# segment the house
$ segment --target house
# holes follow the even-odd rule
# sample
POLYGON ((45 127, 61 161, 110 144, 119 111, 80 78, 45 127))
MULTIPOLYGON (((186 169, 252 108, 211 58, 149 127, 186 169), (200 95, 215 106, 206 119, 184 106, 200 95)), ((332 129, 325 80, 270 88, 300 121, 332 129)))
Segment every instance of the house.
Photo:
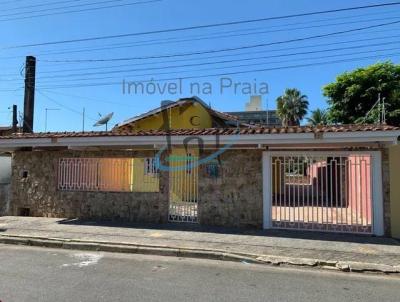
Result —
POLYGON ((400 134, 400 128, 384 125, 356 125, 277 127, 255 127, 240 123, 235 117, 213 110, 198 98, 187 98, 172 102, 164 102, 159 108, 116 125, 110 132, 74 132, 14 134, 0 138, 0 151, 12 152, 11 198, 8 214, 157 223, 179 222, 232 227, 277 228, 358 233, 380 235, 391 235, 391 221, 399 214, 390 212, 395 199, 390 197, 389 147, 396 145, 400 134))
POLYGON ((2 127, 4 126, 0 126, 0 136, 2 136, 9 135, 13 133, 13 128, 8 126, 2 127))

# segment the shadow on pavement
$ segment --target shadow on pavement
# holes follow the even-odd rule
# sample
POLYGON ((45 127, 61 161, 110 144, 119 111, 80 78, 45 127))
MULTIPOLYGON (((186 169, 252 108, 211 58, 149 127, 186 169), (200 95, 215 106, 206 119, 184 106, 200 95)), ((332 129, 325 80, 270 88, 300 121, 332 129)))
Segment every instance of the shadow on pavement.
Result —
POLYGON ((364 244, 375 244, 400 246, 400 241, 387 237, 379 237, 368 235, 350 234, 332 233, 309 231, 287 230, 261 230, 253 228, 232 228, 213 226, 203 226, 198 224, 176 223, 155 224, 145 223, 135 223, 108 221, 99 221, 75 219, 66 219, 58 221, 58 224, 102 227, 112 227, 138 229, 163 230, 168 231, 183 231, 203 233, 228 234, 235 235, 240 235, 287 238, 341 242, 357 243, 364 244))

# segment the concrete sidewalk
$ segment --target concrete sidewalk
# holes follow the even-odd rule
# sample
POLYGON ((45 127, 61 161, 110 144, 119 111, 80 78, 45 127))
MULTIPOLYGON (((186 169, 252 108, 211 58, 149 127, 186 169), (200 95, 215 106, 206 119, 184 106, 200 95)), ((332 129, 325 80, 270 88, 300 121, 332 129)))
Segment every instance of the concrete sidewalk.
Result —
POLYGON ((391 273, 400 273, 400 243, 393 239, 362 236, 305 232, 285 231, 240 230, 232 229, 203 227, 196 225, 178 225, 174 224, 158 225, 151 225, 102 223, 52 218, 22 217, 8 217, 0 217, 0 243, 26 244, 33 245, 92 250, 170 255, 185 257, 196 257, 265 263, 298 265, 318 267, 348 271, 367 271, 391 273))

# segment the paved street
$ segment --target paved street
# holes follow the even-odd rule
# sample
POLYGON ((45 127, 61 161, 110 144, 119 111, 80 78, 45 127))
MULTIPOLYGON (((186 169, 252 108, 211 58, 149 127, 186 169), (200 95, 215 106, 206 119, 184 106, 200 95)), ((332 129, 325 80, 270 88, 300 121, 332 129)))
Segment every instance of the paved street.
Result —
POLYGON ((400 278, 394 277, 342 273, 314 270, 304 270, 288 268, 255 265, 243 263, 220 262, 208 260, 181 259, 173 257, 145 256, 139 255, 105 253, 0 245, 0 298, 1 302, 38 301, 247 301, 392 301, 399 301, 400 278))
POLYGON ((351 261, 396 266, 400 266, 400 245, 398 241, 388 238, 370 237, 328 233, 298 232, 229 229, 206 227, 196 225, 190 226, 178 226, 169 224, 159 225, 152 225, 103 223, 55 218, 6 216, 0 218, 0 236, 21 236, 27 238, 34 238, 76 240, 83 242, 99 242, 115 244, 128 244, 142 246, 152 246, 176 248, 185 248, 214 251, 221 251, 249 255, 294 257, 335 261, 351 261))

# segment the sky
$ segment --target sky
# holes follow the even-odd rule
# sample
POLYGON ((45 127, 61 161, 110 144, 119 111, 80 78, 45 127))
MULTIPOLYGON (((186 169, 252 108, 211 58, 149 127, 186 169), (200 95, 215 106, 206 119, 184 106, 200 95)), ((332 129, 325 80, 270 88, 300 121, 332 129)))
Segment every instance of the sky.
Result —
POLYGON ((277 97, 287 88, 296 88, 309 97, 310 110, 328 107, 322 92, 323 86, 333 81, 341 73, 381 61, 390 60, 399 64, 400 52, 400 23, 327 36, 326 34, 357 29, 400 20, 400 6, 384 7, 222 26, 143 35, 125 35, 129 34, 264 18, 389 2, 376 1, 258 0, 237 1, 231 0, 164 0, 151 2, 144 0, 0 0, 0 125, 10 125, 11 113, 8 108, 14 104, 23 111, 23 79, 25 56, 32 55, 37 58, 34 131, 82 131, 83 121, 82 113, 85 108, 85 130, 104 130, 104 127, 92 127, 101 116, 113 112, 112 125, 157 107, 162 100, 172 100, 197 95, 213 108, 222 111, 242 111, 251 94, 263 93, 264 108, 275 109, 277 97), (114 35, 126 36, 69 43, 45 43, 114 35), (131 92, 123 91, 123 81, 140 83, 136 92, 131 88, 131 92), (89 10, 101 6, 115 6, 104 9, 89 10), (32 44, 46 44, 34 46, 14 47, 32 44), (68 13, 83 8, 88 10, 68 13))

